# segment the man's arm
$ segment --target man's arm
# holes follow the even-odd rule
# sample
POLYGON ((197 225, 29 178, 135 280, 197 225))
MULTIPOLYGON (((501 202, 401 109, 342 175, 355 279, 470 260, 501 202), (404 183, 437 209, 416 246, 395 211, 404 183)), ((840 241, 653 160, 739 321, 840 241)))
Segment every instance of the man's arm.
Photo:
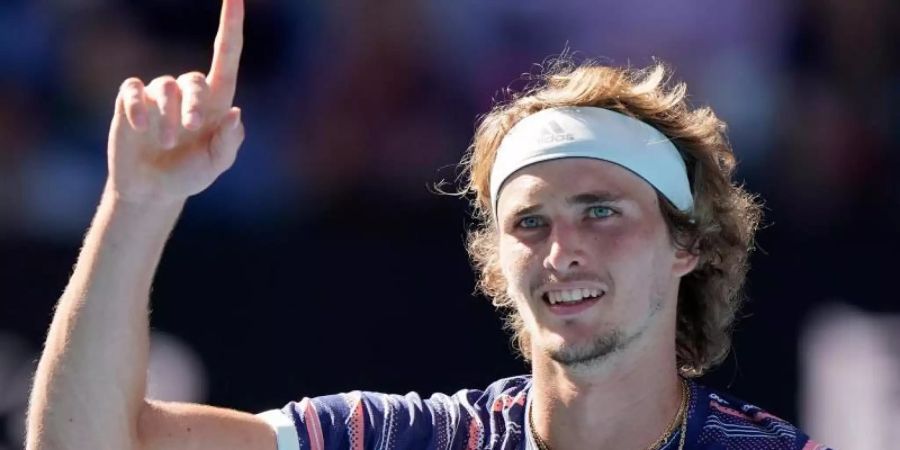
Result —
POLYGON ((244 135, 239 110, 232 105, 242 44, 243 0, 225 0, 210 73, 157 78, 146 86, 139 79, 128 79, 120 89, 110 130, 108 150, 109 179, 70 280, 57 305, 36 375, 29 408, 26 449, 207 449, 238 448, 269 450, 275 449, 275 435, 266 423, 249 414, 200 405, 155 402, 145 399, 149 341, 148 303, 151 284, 161 253, 187 198, 205 189, 232 164, 244 135))
POLYGON ((36 376, 29 414, 27 449, 91 448, 130 449, 230 448, 275 449, 274 435, 268 426, 252 415, 204 406, 145 401, 149 325, 147 298, 154 271, 167 236, 180 212, 180 205, 150 209, 115 200, 111 194, 105 194, 86 240, 71 280, 58 305, 36 376))

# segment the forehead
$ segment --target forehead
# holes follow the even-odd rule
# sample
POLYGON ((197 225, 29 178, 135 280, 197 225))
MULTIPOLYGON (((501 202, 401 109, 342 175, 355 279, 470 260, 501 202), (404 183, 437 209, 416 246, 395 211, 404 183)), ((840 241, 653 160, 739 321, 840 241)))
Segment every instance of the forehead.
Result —
POLYGON ((500 191, 497 212, 499 217, 512 210, 525 206, 559 200, 578 194, 592 192, 605 192, 624 199, 642 202, 656 202, 656 192, 652 186, 633 172, 615 163, 589 158, 565 158, 533 164, 522 168, 510 176, 500 191))

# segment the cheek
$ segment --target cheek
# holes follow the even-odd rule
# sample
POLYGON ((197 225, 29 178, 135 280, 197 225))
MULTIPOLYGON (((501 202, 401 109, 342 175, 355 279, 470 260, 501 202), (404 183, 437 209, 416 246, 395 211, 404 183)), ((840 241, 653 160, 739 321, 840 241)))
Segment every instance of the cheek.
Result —
POLYGON ((655 270, 656 266, 658 239, 654 232, 647 227, 631 223, 624 223, 619 227, 606 229, 603 233, 595 233, 592 250, 601 263, 601 265, 606 267, 619 277, 645 277, 650 270, 655 270))
POLYGON ((643 254, 654 251, 661 242, 660 238, 666 234, 665 228, 661 228, 656 224, 649 220, 639 218, 623 223, 621 227, 617 227, 611 234, 622 251, 631 252, 635 254, 643 254))
POLYGON ((618 263, 618 264, 631 262, 642 250, 642 246, 646 246, 645 237, 633 226, 629 224, 621 224, 621 226, 611 227, 606 228, 592 234, 591 239, 591 249, 593 253, 600 261, 608 263, 618 263))
POLYGON ((508 238, 501 238, 499 248, 499 264, 503 275, 507 282, 508 290, 512 292, 521 290, 523 284, 527 282, 528 276, 534 257, 533 250, 529 247, 514 239, 508 238))
POLYGON ((635 226, 612 235, 605 245, 611 261, 616 261, 615 265, 610 269, 614 271, 614 276, 635 290, 650 289, 659 278, 668 276, 667 269, 671 264, 671 258, 674 253, 667 240, 667 235, 647 226, 635 226))

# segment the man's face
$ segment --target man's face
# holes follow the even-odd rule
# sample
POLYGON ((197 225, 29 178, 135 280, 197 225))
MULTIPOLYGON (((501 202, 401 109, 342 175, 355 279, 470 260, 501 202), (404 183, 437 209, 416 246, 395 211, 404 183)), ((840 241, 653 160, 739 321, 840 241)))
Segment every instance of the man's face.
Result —
POLYGON ((567 366, 583 366, 603 360, 605 356, 624 348, 651 327, 660 325, 663 310, 673 318, 679 277, 693 269, 697 259, 673 247, 659 207, 656 191, 637 175, 615 164, 592 159, 568 158, 533 164, 515 173, 501 190, 497 213, 500 226, 499 251, 500 265, 508 285, 508 293, 514 299, 531 337, 534 352, 540 352, 567 366))

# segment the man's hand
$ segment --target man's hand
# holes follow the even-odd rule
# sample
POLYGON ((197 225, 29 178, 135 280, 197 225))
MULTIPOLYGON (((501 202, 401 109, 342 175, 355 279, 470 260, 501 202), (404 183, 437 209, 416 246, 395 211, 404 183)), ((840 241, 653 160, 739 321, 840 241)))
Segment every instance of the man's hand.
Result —
POLYGON ((173 204, 182 202, 188 197, 204 190, 222 173, 232 165, 244 135, 239 109, 232 106, 243 42, 244 0, 224 0, 209 75, 205 76, 199 72, 186 73, 176 78, 169 75, 156 78, 146 85, 139 78, 130 78, 121 85, 110 130, 108 145, 109 178, 106 189, 118 199, 133 203, 173 204))
POLYGON ((109 179, 69 282, 58 303, 35 376, 29 408, 26 448, 30 450, 68 449, 179 450, 232 449, 268 450, 276 447, 274 434, 265 422, 250 414, 200 405, 162 403, 145 399, 149 344, 149 290, 164 246, 187 197, 202 191, 233 163, 244 134, 238 109, 232 107, 242 43, 243 0, 224 0, 210 76, 190 72, 177 78, 159 77, 146 86, 138 79, 126 80, 119 94, 109 137, 109 179))

